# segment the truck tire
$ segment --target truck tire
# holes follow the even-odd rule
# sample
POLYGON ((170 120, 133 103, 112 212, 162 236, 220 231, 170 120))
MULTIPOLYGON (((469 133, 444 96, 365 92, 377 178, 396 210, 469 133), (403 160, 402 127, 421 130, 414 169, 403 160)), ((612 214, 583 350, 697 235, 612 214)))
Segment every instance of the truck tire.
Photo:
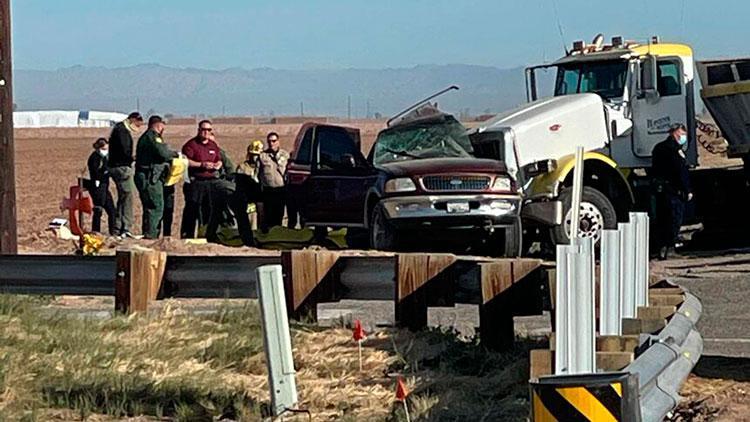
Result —
MULTIPOLYGON (((579 237, 593 237, 596 244, 601 236, 601 229, 617 229, 617 214, 614 206, 608 198, 598 190, 587 186, 583 187, 581 202, 581 220, 579 233, 579 237)), ((569 187, 562 190, 560 196, 563 206, 563 224, 555 226, 551 228, 551 237, 554 244, 569 244, 569 235, 571 216, 572 188, 569 187)))
POLYGON ((522 252, 522 228, 520 218, 519 218, 516 223, 502 230, 501 236, 502 236, 500 245, 502 249, 500 251, 500 256, 505 257, 512 258, 521 256, 522 252))
POLYGON ((372 211, 369 228, 370 249, 386 251, 394 251, 397 245, 396 232, 394 228, 389 222, 382 204, 377 204, 372 211))

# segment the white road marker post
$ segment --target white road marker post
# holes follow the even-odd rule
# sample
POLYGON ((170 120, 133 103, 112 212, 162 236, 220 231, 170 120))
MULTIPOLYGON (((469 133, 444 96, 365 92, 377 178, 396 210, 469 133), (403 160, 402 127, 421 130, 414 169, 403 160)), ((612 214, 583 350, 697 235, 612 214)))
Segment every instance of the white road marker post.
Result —
POLYGON ((575 157, 575 161, 573 179, 573 188, 571 202, 571 214, 570 231, 569 235, 571 240, 577 238, 580 228, 580 210, 582 197, 583 183, 583 158, 584 150, 582 146, 576 147, 575 157))

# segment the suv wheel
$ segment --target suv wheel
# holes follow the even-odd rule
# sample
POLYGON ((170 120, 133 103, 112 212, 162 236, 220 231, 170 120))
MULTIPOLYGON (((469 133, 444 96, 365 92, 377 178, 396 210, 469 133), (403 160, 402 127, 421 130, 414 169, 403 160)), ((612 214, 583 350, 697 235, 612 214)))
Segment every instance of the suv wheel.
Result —
MULTIPOLYGON (((596 244, 601 236, 601 230, 606 229, 616 229, 617 225, 617 216, 615 208, 609 199, 598 190, 591 187, 583 186, 580 208, 580 216, 579 237, 592 237, 596 244)), ((563 224, 555 226, 551 229, 551 236, 554 244, 569 244, 569 236, 571 225, 572 212, 571 208, 572 198, 572 188, 565 188, 560 195, 560 199, 563 204, 563 224)))
POLYGON ((520 219, 520 217, 517 222, 503 230, 502 237, 502 243, 498 246, 502 247, 501 256, 506 257, 517 257, 521 256, 522 240, 522 229, 520 219))
POLYGON ((369 234, 370 242, 370 246, 372 249, 388 251, 396 249, 396 234, 394 229, 386 217, 385 211, 382 205, 378 204, 374 208, 371 214, 370 223, 370 230, 369 234))

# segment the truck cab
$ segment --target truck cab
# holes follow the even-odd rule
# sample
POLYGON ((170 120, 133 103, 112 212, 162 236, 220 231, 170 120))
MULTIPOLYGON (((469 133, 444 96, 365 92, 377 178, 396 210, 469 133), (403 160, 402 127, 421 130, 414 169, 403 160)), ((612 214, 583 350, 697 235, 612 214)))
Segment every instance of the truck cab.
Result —
POLYGON ((484 138, 483 143, 508 143, 516 156, 516 175, 524 187, 524 221, 531 227, 547 228, 554 243, 569 243, 573 157, 576 147, 584 146, 584 187, 581 208, 580 235, 598 239, 601 229, 615 228, 618 221, 625 221, 629 212, 635 207, 640 188, 648 183, 644 176, 651 164, 651 153, 655 145, 665 139, 672 123, 684 123, 688 129, 688 145, 685 153, 690 165, 697 165, 697 150, 695 132, 693 53, 689 46, 680 44, 662 43, 655 37, 645 44, 614 37, 610 45, 604 45, 603 36, 597 35, 590 46, 578 40, 566 55, 552 63, 526 68, 528 104, 484 122, 471 136, 484 138), (546 80, 554 87, 544 97, 538 92, 546 80))
POLYGON ((460 236, 460 232, 479 231, 494 255, 517 256, 520 252, 520 197, 517 192, 517 185, 501 160, 476 158, 465 127, 452 116, 430 105, 420 107, 399 119, 380 132, 367 158, 361 152, 359 130, 352 128, 311 123, 303 126, 297 137, 296 147, 288 171, 289 188, 301 198, 300 214, 305 225, 315 227, 344 227, 365 232, 368 246, 374 249, 387 250, 400 249, 416 237, 433 235, 457 243, 476 236, 460 236))

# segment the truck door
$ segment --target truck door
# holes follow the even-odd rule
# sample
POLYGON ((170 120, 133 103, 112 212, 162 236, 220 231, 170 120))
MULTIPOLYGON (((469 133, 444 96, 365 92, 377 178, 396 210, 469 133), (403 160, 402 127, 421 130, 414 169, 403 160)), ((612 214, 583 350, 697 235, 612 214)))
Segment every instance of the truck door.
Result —
MULTIPOLYGON (((655 79, 658 96, 647 96, 643 95, 636 97, 632 108, 634 121, 632 144, 633 154, 640 158, 650 158, 652 150, 656 144, 667 138, 669 128, 672 124, 681 123, 690 126, 687 113, 688 108, 688 95, 692 96, 686 88, 686 81, 692 80, 692 67, 687 75, 680 57, 656 57, 656 72, 655 79)), ((641 80, 646 79, 648 61, 641 61, 640 70, 641 80)), ((694 143, 693 139, 688 140, 694 143)))
POLYGON ((323 223, 333 226, 359 226, 363 224, 366 195, 369 189, 375 182, 377 175, 376 171, 363 156, 360 147, 358 130, 334 126, 318 126, 315 133, 314 152, 314 163, 309 181, 309 187, 307 208, 309 219, 308 224, 323 223))

